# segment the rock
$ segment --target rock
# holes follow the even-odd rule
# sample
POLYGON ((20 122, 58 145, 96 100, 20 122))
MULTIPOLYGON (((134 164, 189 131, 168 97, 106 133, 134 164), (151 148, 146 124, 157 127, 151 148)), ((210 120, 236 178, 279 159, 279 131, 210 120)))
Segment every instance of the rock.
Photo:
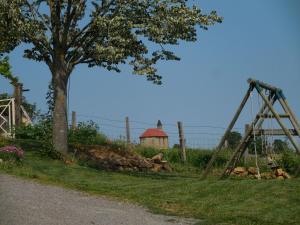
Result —
POLYGON ((75 163, 71 160, 65 160, 65 164, 67 165, 71 165, 75 163))
POLYGON ((265 173, 261 173, 261 178, 264 179, 273 179, 274 176, 273 175, 271 172, 263 172, 265 173))
POLYGON ((133 171, 133 169, 129 167, 130 168, 126 168, 126 171, 131 172, 133 171))
POLYGON ((77 154, 81 160, 88 161, 92 161, 95 166, 102 169, 117 171, 149 171, 158 172, 162 170, 167 171, 173 171, 167 161, 162 161, 163 155, 162 153, 156 155, 152 158, 148 159, 135 153, 132 151, 126 151, 121 149, 117 149, 112 146, 98 146, 90 149, 86 147, 81 147, 76 150, 77 154))
POLYGON ((279 168, 275 170, 275 174, 278 178, 278 176, 283 176, 284 172, 281 168, 279 168))
POLYGON ((256 175, 254 175, 256 179, 260 180, 262 177, 258 174, 256 175))
POLYGON ((252 179, 256 179, 255 175, 248 175, 248 178, 252 179))
POLYGON ((153 156, 151 160, 155 163, 160 163, 161 162, 163 158, 163 154, 161 153, 158 154, 154 156, 153 156))
POLYGON ((243 167, 236 167, 233 172, 233 173, 238 174, 245 173, 246 171, 247 170, 243 167))
POLYGON ((281 180, 283 180, 286 179, 282 176, 278 176, 276 179, 281 180))
POLYGON ((163 163, 162 165, 162 169, 165 171, 171 172, 172 170, 171 166, 167 163, 163 163))
POLYGON ((256 175, 257 173, 257 169, 254 167, 249 167, 248 169, 248 173, 252 175, 256 175))
POLYGON ((283 177, 286 179, 291 179, 291 177, 287 172, 283 172, 283 177))
POLYGON ((150 170, 153 172, 159 172, 160 171, 162 166, 159 164, 154 164, 152 169, 150 170))
POLYGON ((3 159, 0 158, 0 163, 3 163, 3 159))
POLYGON ((240 176, 238 177, 247 177, 248 175, 248 171, 245 171, 236 175, 240 176))

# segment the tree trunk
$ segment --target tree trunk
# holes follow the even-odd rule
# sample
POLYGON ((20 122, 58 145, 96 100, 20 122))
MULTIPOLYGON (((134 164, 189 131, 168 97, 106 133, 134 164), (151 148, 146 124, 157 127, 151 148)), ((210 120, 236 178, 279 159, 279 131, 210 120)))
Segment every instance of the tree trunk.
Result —
POLYGON ((54 100, 53 123, 53 144, 55 149, 63 154, 66 154, 68 150, 68 143, 67 138, 68 126, 67 103, 67 91, 68 75, 65 69, 60 67, 61 68, 55 68, 52 72, 53 80, 54 96, 54 100))

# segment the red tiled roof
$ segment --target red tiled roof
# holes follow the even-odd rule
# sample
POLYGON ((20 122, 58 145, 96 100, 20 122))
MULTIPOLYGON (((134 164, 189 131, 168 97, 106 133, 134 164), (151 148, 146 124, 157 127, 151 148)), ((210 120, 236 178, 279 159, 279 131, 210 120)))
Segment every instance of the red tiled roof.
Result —
POLYGON ((150 128, 146 130, 140 137, 140 138, 153 137, 168 137, 168 136, 163 130, 156 128, 150 128))

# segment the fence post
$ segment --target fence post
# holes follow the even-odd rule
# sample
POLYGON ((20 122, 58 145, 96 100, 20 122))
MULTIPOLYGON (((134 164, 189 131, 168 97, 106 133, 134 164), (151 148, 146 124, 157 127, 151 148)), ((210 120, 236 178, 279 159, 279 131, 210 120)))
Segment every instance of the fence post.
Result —
POLYGON ((74 130, 77 128, 76 116, 76 112, 74 111, 72 111, 72 122, 71 129, 74 130))
POLYGON ((21 111, 22 99, 22 93, 23 85, 19 83, 18 83, 14 85, 14 90, 15 106, 15 125, 16 127, 20 127, 22 123, 22 115, 21 111))
POLYGON ((183 127, 182 122, 179 121, 177 122, 179 135, 180 152, 181 161, 184 163, 186 162, 186 157, 185 142, 183 127))
POLYGON ((126 136, 127 144, 129 145, 131 143, 130 134, 129 117, 128 116, 125 118, 126 128, 126 136))

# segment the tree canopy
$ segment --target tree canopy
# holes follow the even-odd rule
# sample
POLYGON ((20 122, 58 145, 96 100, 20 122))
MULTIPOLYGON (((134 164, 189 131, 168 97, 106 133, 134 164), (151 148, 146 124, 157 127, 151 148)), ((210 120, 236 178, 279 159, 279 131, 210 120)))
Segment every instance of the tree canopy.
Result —
POLYGON ((67 85, 69 77, 76 65, 81 64, 86 64, 90 67, 98 66, 109 70, 120 72, 120 65, 125 64, 131 65, 134 74, 147 76, 147 80, 160 85, 162 77, 158 73, 155 64, 161 60, 179 60, 178 56, 169 48, 173 45, 177 45, 182 41, 193 42, 197 40, 197 28, 207 30, 210 25, 222 22, 222 18, 214 11, 205 14, 195 5, 186 0, 47 0, 0 0, 0 52, 9 52, 20 43, 26 43, 28 47, 24 52, 24 57, 37 61, 41 61, 47 64, 51 72, 54 95, 53 130, 54 146, 66 153, 67 147, 67 111, 66 107, 67 85))
POLYGON ((9 63, 9 59, 10 58, 6 57, 1 60, 0 61, 0 76, 2 76, 7 79, 9 80, 12 85, 16 85, 19 82, 18 77, 14 76, 13 75, 11 71, 11 67, 9 63))
POLYGON ((2 53, 6 53, 14 49, 20 42, 20 33, 23 23, 20 16, 21 16, 19 6, 20 1, 12 0, 0 0, 0 51, 0 55, 1 57, 2 53))
POLYGON ((240 142, 242 138, 242 136, 239 132, 233 131, 229 133, 227 139, 228 143, 228 147, 232 149, 235 149, 238 145, 240 142))
POLYGON ((32 44, 32 48, 25 49, 25 57, 39 61, 44 61, 51 67, 55 67, 57 54, 64 58, 69 73, 77 64, 85 63, 91 66, 100 66, 110 70, 120 71, 119 65, 125 63, 132 65, 135 74, 146 74, 148 79, 156 83, 161 83, 161 76, 157 75, 157 71, 154 65, 159 60, 176 60, 180 59, 171 51, 166 49, 163 45, 178 45, 178 40, 191 41, 197 41, 196 24, 205 29, 216 22, 221 22, 222 18, 213 11, 207 15, 203 14, 201 10, 194 6, 189 7, 186 0, 100 0, 96 1, 78 0, 38 0, 34 1, 18 0, 1 0, 0 7, 1 18, 0 23, 0 31, 4 34, 0 42, 2 52, 11 50, 19 41, 32 44), (147 45, 149 41, 157 44, 157 49, 151 51, 147 45), (90 14, 87 22, 86 14, 90 14))

